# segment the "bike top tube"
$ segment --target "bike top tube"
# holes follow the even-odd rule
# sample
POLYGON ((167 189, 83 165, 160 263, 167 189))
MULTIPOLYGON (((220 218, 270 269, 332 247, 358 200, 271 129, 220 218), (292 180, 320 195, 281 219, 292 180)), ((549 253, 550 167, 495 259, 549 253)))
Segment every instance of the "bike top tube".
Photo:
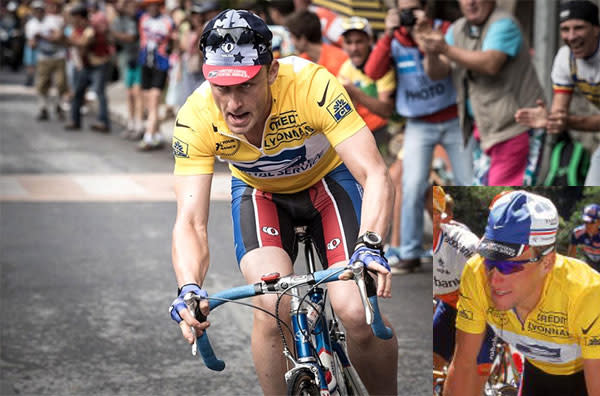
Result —
MULTIPOLYGON (((306 285, 310 286, 320 283, 327 283, 340 280, 347 280, 339 278, 342 274, 350 269, 350 267, 335 267, 309 274, 301 275, 293 275, 266 280, 248 285, 240 286, 224 290, 207 297, 209 301, 209 305, 211 310, 227 302, 233 301, 264 294, 280 293, 295 287, 306 285)), ((217 371, 222 371, 225 367, 225 362, 216 357, 211 345, 206 330, 202 335, 197 338, 197 348, 201 355, 206 366, 211 369, 217 371)), ((385 326, 379 310, 377 296, 375 295, 367 297, 373 311, 373 316, 371 327, 374 334, 381 339, 388 339, 392 337, 393 333, 391 329, 385 326)))

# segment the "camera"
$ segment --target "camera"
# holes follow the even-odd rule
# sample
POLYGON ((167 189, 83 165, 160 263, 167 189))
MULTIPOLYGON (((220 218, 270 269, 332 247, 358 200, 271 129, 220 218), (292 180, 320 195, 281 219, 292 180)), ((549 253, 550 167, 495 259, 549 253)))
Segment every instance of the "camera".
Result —
POLYGON ((410 27, 414 26, 416 22, 416 18, 414 15, 414 10, 416 9, 402 9, 400 13, 400 24, 401 26, 410 27))

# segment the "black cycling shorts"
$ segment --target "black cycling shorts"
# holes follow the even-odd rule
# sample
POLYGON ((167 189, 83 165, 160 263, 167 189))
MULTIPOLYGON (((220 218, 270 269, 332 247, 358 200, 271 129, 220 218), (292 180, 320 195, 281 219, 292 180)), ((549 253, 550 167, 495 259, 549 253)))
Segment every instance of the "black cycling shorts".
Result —
POLYGON ((247 252, 260 247, 270 246, 279 247, 285 250, 293 262, 298 254, 294 226, 307 226, 307 232, 311 236, 317 253, 324 267, 339 262, 349 260, 355 245, 359 229, 362 198, 362 188, 344 165, 340 165, 315 184, 307 189, 296 193, 286 194, 269 193, 254 188, 237 178, 232 177, 232 211, 234 238, 238 263, 247 252))
POLYGON ((588 396, 583 369, 579 372, 569 375, 555 375, 547 373, 534 366, 526 359, 525 361, 519 394, 519 396, 588 396))
POLYGON ((142 66, 141 77, 141 86, 142 90, 148 90, 154 88, 162 90, 165 88, 168 74, 167 75, 167 71, 163 71, 155 68, 151 68, 146 66, 142 66))

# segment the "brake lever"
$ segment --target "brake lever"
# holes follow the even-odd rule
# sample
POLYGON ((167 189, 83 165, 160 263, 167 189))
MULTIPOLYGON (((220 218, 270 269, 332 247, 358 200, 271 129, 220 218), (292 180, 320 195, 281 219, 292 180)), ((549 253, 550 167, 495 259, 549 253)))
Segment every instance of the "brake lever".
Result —
POLYGON ((361 262, 354 262, 350 267, 352 271, 355 281, 359 289, 360 295, 365 311, 365 319, 367 324, 370 325, 373 323, 374 314, 374 310, 368 298, 367 287, 367 283, 365 280, 365 272, 365 265, 361 262))
MULTIPOLYGON (((185 294, 183 299, 188 309, 193 317, 197 320, 196 313, 198 311, 199 302, 201 299, 201 297, 191 292, 185 294)), ((194 341, 192 345, 192 355, 196 357, 197 351, 197 336, 195 328, 191 326, 191 329, 194 341)), ((200 313, 201 319, 206 320, 206 317, 200 313)))

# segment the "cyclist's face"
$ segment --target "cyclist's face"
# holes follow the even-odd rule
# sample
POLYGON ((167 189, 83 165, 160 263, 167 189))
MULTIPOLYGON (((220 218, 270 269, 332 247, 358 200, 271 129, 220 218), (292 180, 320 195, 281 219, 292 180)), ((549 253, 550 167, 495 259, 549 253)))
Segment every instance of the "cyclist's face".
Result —
POLYGON ((263 66, 259 73, 252 79, 242 84, 227 86, 222 86, 211 83, 211 89, 213 97, 222 114, 225 121, 231 132, 238 134, 255 136, 262 135, 262 131, 266 120, 270 113, 272 97, 270 89, 270 85, 274 82, 277 75, 278 68, 278 64, 275 60, 269 68, 263 66))
MULTIPOLYGON (((498 310, 506 310, 518 307, 528 307, 533 308, 536 304, 544 284, 545 276, 549 270, 555 257, 554 251, 544 256, 538 261, 525 264, 523 270, 515 273, 504 275, 495 268, 488 272, 486 271, 491 298, 494 306, 498 310)), ((529 249, 523 254, 508 261, 520 261, 539 256, 539 252, 533 249, 529 249)))
POLYGON ((599 231, 600 224, 600 220, 597 220, 593 222, 586 222, 585 225, 586 233, 593 235, 597 234, 599 231))
POLYGON ((590 56, 594 53, 597 47, 600 34, 600 27, 592 25, 592 24, 584 20, 576 19, 571 19, 560 23, 560 34, 562 39, 570 48, 574 57, 577 58, 582 58, 590 56))

